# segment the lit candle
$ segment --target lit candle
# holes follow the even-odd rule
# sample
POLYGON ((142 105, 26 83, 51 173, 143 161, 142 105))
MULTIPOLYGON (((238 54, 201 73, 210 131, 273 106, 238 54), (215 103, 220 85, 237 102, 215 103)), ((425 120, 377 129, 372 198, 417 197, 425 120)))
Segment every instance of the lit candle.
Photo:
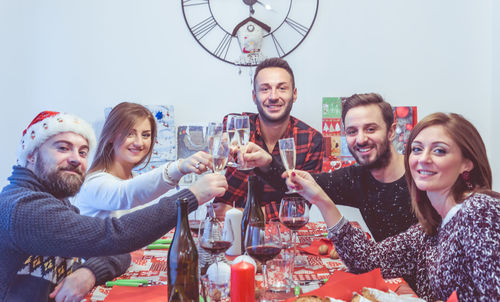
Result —
POLYGON ((227 255, 236 256, 242 254, 241 247, 241 231, 242 211, 235 208, 232 208, 225 213, 225 224, 224 222, 225 228, 228 224, 227 221, 229 221, 232 228, 234 239, 232 245, 226 252, 227 255))
POLYGON ((232 265, 231 268, 231 290, 230 288, 232 302, 254 302, 255 298, 255 269, 253 265, 247 262, 243 261, 232 265))

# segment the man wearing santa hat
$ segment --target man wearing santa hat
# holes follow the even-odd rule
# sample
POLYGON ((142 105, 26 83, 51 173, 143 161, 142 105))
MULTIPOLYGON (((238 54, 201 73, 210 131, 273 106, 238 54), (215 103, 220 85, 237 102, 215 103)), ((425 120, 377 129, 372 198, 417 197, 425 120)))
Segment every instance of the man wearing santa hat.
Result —
POLYGON ((37 116, 23 133, 18 150, 18 161, 8 179, 10 183, 0 193, 0 285, 0 301, 48 301, 51 297, 58 301, 80 301, 92 287, 123 273, 130 263, 130 255, 120 255, 140 248, 152 242, 172 229, 176 223, 176 198, 187 198, 190 212, 205 202, 225 192, 228 184, 222 175, 211 174, 203 177, 194 185, 170 197, 161 199, 157 204, 119 218, 104 219, 79 215, 78 209, 71 205, 67 198, 76 194, 82 185, 87 167, 87 156, 95 145, 94 131, 88 123, 75 116, 58 112, 44 111, 37 116), (81 264, 78 258, 85 258, 85 262, 81 264))

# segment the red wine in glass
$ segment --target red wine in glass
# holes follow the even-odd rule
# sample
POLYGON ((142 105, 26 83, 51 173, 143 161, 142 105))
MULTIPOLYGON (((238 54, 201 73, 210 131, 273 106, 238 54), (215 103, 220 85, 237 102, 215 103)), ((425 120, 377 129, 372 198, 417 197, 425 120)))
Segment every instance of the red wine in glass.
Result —
POLYGON ((305 217, 284 217, 282 218, 281 219, 281 223, 291 230, 296 231, 298 230, 307 224, 309 219, 305 217))
POLYGON ((246 251, 252 258, 256 259, 262 263, 264 263, 274 258, 280 253, 281 249, 281 248, 273 246, 267 246, 263 245, 265 246, 253 246, 247 247, 246 251))
POLYGON ((230 241, 224 241, 220 241, 206 242, 202 242, 200 245, 202 248, 212 255, 218 255, 218 254, 226 252, 232 244, 230 241))

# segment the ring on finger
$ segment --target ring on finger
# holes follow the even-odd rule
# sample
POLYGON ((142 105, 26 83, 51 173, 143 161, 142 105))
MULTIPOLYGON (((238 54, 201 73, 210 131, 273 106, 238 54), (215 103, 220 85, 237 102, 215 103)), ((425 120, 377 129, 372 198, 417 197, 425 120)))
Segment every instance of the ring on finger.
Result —
POLYGON ((195 164, 195 168, 198 169, 200 168, 200 164, 202 163, 198 162, 195 164))

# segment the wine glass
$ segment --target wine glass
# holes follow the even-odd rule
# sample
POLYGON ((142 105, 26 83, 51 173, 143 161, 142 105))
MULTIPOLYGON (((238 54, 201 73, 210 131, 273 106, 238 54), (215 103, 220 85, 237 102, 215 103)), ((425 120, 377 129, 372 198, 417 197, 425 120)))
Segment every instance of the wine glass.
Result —
POLYGON ((297 241, 298 241, 297 235, 297 231, 309 222, 309 207, 305 199, 301 197, 291 196, 284 196, 281 202, 279 212, 279 218, 282 224, 284 225, 292 231, 292 240, 294 248, 293 253, 294 264, 298 266, 303 265, 302 261, 297 261, 296 250, 297 241))
MULTIPOLYGON (((235 124, 236 118, 240 116, 238 115, 228 115, 227 118, 226 126, 226 130, 228 134, 229 141, 229 145, 231 150, 236 148, 238 145, 238 136, 236 132, 235 124)), ((228 158, 227 166, 235 168, 238 168, 239 165, 236 163, 233 156, 232 156, 228 158)))
MULTIPOLYGON (((295 145, 294 138, 289 138, 279 139, 279 147, 281 159, 284 166, 288 174, 289 178, 291 173, 295 168, 296 158, 296 150, 295 145)), ((288 194, 297 193, 297 190, 293 189, 290 189, 284 193, 288 194)))
POLYGON ((203 228, 200 227, 199 239, 199 243, 202 248, 210 254, 211 254, 215 263, 216 263, 217 271, 218 273, 218 255, 225 252, 232 244, 234 240, 234 236, 231 225, 227 225, 224 229, 222 222, 213 216, 210 216, 205 219, 203 224, 203 228))
POLYGON ((217 135, 212 138, 212 145, 210 150, 210 154, 212 158, 213 169, 214 173, 222 174, 226 166, 226 163, 228 159, 229 153, 229 141, 228 134, 225 132, 220 135, 217 135))
MULTIPOLYGON (((246 148, 250 138, 250 126, 249 117, 244 115, 236 117, 235 124, 236 133, 235 136, 237 135, 238 137, 238 144, 240 148, 241 155, 242 155, 246 152, 246 148)), ((251 170, 252 168, 253 167, 248 167, 246 163, 243 165, 239 164, 238 170, 251 170)))
POLYGON ((282 247, 280 231, 276 224, 268 224, 267 227, 264 223, 254 222, 255 223, 250 222, 247 227, 245 242, 245 248, 248 255, 262 263, 263 274, 264 278, 264 296, 266 290, 268 287, 268 283, 266 275, 266 262, 276 257, 281 251, 282 247))
POLYGON ((222 123, 210 122, 207 127, 207 129, 206 138, 208 147, 208 151, 211 156, 212 160, 211 165, 212 163, 212 169, 214 169, 214 161, 213 163, 214 155, 213 153, 215 146, 216 148, 215 144, 220 141, 220 136, 222 136, 223 131, 223 127, 222 123))

